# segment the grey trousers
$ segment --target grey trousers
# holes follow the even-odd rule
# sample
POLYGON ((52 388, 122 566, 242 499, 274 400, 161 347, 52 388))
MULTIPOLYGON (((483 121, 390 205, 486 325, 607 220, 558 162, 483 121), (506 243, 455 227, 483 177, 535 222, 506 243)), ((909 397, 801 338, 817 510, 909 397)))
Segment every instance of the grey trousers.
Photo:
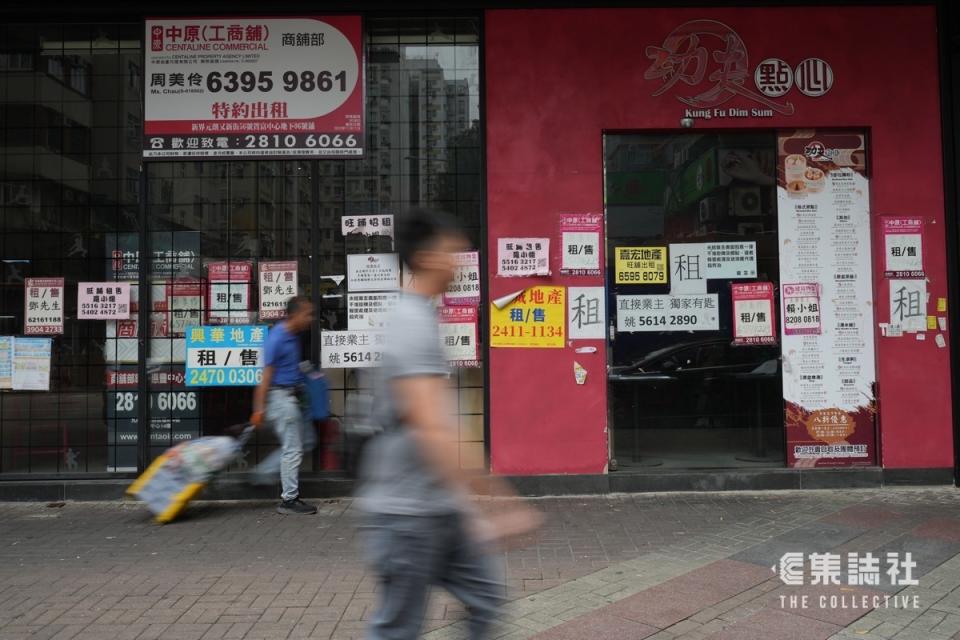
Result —
POLYGON ((378 575, 381 591, 379 603, 368 628, 368 640, 413 640, 418 636, 423 620, 430 589, 434 585, 442 586, 463 603, 469 613, 469 637, 473 640, 486 638, 505 592, 505 587, 498 577, 491 557, 468 537, 460 514, 436 516, 406 516, 384 515, 368 516, 363 529, 367 559, 378 575))

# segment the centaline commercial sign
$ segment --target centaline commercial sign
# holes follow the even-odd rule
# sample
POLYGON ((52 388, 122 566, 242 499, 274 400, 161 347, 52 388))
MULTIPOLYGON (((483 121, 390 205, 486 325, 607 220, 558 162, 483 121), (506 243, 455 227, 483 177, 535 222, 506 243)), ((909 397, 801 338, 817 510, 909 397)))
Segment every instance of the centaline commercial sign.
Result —
POLYGON ((279 18, 241 17, 146 20, 144 158, 337 157, 363 155, 363 92, 361 50, 361 20, 359 16, 279 18))

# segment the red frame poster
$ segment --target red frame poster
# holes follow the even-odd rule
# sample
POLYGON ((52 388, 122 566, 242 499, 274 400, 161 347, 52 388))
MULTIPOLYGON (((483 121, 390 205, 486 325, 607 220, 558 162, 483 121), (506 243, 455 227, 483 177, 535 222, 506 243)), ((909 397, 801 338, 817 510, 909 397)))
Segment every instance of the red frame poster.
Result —
POLYGON ((208 275, 207 300, 207 324, 248 324, 252 320, 249 316, 251 299, 251 289, 253 265, 249 262, 213 262, 207 265, 208 275), (221 287, 226 289, 228 297, 238 285, 245 285, 246 293, 246 306, 241 309, 230 306, 227 310, 215 309, 215 298, 221 287))
POLYGON ((749 283, 731 283, 734 345, 765 345, 776 344, 777 338, 776 319, 773 284, 769 282, 753 282, 749 283), (765 325, 769 323, 769 331, 758 331, 752 325, 765 325))
POLYGON ((64 278, 24 278, 24 335, 59 335, 64 333, 64 278), (40 322, 31 320, 31 316, 43 311, 50 312, 50 316, 40 318, 40 322), (36 309, 30 309, 31 302, 38 304, 36 309), (49 302, 43 300, 49 296, 49 302))
POLYGON ((602 276, 603 215, 598 213, 582 213, 568 214, 559 215, 559 231, 560 261, 559 270, 561 274, 583 276, 602 276))
POLYGON ((362 21, 359 15, 330 16, 235 16, 151 18, 145 21, 144 117, 144 158, 227 158, 358 157, 363 155, 364 128, 364 75, 362 49, 362 21))
POLYGON ((925 270, 923 258, 924 232, 924 219, 918 216, 883 216, 881 220, 881 231, 883 238, 882 246, 884 251, 884 276, 888 278, 903 279, 920 279, 925 277, 925 270))
MULTIPOLYGON (((480 366, 478 341, 479 337, 477 307, 465 306, 457 307, 439 307, 440 332, 442 340, 452 337, 457 338, 457 334, 447 334, 444 329, 453 325, 472 325, 473 329, 472 336, 472 355, 468 358, 458 358, 449 360, 450 366, 462 368, 475 368, 480 366)), ((459 343, 450 348, 463 348, 459 343)))

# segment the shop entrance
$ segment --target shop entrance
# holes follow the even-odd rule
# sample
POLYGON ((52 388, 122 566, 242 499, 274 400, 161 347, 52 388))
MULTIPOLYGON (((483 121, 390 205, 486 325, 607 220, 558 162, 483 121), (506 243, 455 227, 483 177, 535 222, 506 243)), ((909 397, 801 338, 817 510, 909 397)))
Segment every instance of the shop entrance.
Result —
POLYGON ((780 347, 768 333, 778 334, 777 302, 768 303, 779 289, 779 276, 775 133, 732 133, 609 134, 604 137, 608 273, 609 361, 608 390, 613 457, 621 469, 646 466, 693 468, 784 466, 784 424, 780 347), (751 290, 759 302, 737 307, 738 319, 733 314, 734 289, 738 297, 751 290), (744 336, 746 324, 735 330, 737 320, 755 327, 754 335, 744 336))

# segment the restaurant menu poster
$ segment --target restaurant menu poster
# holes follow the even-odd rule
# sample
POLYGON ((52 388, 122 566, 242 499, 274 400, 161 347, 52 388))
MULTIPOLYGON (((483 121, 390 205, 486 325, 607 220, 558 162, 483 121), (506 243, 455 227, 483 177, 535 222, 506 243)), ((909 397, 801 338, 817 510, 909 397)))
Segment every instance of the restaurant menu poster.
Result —
POLYGON ((787 463, 793 467, 838 467, 876 464, 874 327, 869 196, 864 133, 857 131, 807 129, 781 132, 778 137, 778 189, 780 278, 784 285, 785 323, 782 339, 783 387, 786 416, 787 463))

